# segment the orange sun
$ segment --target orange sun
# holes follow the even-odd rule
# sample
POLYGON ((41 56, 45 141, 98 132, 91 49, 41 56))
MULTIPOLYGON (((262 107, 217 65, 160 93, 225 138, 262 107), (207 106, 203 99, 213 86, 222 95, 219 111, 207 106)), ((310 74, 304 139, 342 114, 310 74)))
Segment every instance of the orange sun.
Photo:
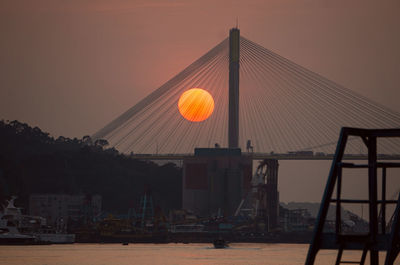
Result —
POLYGON ((180 97, 178 103, 178 107, 179 111, 184 118, 190 121, 194 122, 198 122, 206 120, 212 113, 214 109, 214 102, 213 98, 210 93, 203 89, 199 88, 193 88, 184 92, 180 97))

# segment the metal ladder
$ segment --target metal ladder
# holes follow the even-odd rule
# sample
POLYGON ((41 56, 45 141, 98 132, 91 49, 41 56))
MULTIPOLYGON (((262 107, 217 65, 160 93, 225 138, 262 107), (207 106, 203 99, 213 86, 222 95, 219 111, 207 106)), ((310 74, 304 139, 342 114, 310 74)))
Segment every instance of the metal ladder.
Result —
MULTIPOLYGON (((400 196, 398 200, 386 200, 386 168, 400 168, 400 163, 386 162, 378 162, 377 147, 377 138, 382 137, 400 137, 400 129, 368 129, 348 128, 344 127, 341 131, 335 155, 332 164, 322 200, 311 244, 310 245, 305 264, 308 265, 313 265, 317 254, 320 249, 337 249, 338 252, 336 260, 336 264, 364 264, 368 251, 370 254, 370 265, 379 265, 379 251, 387 251, 385 265, 392 265, 400 251, 400 196), (341 216, 341 203, 353 203, 368 204, 369 208, 369 233, 361 235, 347 235, 342 233, 341 216), (364 168, 368 169, 368 200, 350 200, 341 198, 342 168, 364 168), (360 137, 368 149, 368 164, 361 164, 343 163, 342 161, 345 149, 349 136, 353 136, 360 137), (323 230, 330 203, 336 203, 336 212, 335 233, 323 233, 323 230), (397 204, 393 221, 391 234, 386 233, 385 209, 387 204, 397 204), (342 255, 344 250, 362 250, 361 261, 346 261, 342 260, 342 255), (378 187, 377 174, 378 169, 382 169, 382 197, 379 201, 377 187, 378 187), (378 215, 378 205, 381 206, 382 215, 378 215), (336 185, 336 199, 332 197, 336 185)), ((385 157, 379 157, 381 160, 385 157)))
POLYGON ((364 249, 362 253, 361 260, 359 261, 343 261, 341 260, 344 248, 339 248, 335 265, 344 264, 357 264, 364 265, 366 258, 366 257, 368 250, 367 248, 364 249))

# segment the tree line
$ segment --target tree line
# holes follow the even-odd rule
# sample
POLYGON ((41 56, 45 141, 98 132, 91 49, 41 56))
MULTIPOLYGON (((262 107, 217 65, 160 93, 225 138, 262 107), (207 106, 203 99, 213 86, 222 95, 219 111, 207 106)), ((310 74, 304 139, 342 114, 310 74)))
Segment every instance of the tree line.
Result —
POLYGON ((28 209, 29 194, 47 193, 82 194, 91 195, 98 194, 102 196, 104 211, 115 213, 126 213, 128 209, 135 207, 146 190, 151 190, 155 203, 166 213, 171 209, 180 209, 182 202, 182 170, 173 163, 161 165, 148 161, 139 161, 119 152, 113 148, 109 148, 107 140, 101 139, 94 140, 89 136, 85 136, 81 139, 62 137, 54 138, 37 127, 31 127, 27 124, 16 121, 2 121, 0 123, 0 203, 10 196, 16 194, 19 198, 19 204, 28 209))

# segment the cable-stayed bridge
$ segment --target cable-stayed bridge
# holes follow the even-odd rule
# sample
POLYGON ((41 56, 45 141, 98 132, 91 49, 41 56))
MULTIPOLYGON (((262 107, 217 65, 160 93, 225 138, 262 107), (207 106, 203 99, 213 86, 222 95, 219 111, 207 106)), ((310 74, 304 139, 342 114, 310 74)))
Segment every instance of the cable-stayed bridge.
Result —
POLYGON ((92 137, 106 139, 114 147, 137 158, 155 160, 160 159, 183 160, 182 195, 182 208, 191 210, 200 216, 209 216, 222 211, 225 216, 239 215, 246 203, 254 213, 253 218, 258 217, 271 232, 279 226, 278 160, 309 160, 334 159, 325 190, 306 264, 313 264, 319 249, 339 249, 336 263, 364 264, 366 253, 370 251, 371 264, 378 264, 379 250, 387 250, 387 264, 392 264, 400 251, 400 196, 393 217, 393 230, 390 234, 386 233, 386 205, 397 203, 386 199, 386 169, 399 168, 400 163, 378 161, 400 159, 400 114, 370 100, 288 60, 281 56, 239 35, 239 29, 231 29, 229 38, 224 40, 177 75, 99 131, 92 137), (341 203, 369 204, 369 234, 345 235, 342 230, 341 203), (368 181, 368 200, 342 198, 342 173, 350 169, 367 169, 368 181), (213 114, 199 122, 190 121, 182 112, 180 103, 183 96, 192 88, 200 88, 209 92, 214 100, 214 104, 208 104, 207 96, 196 99, 196 104, 186 106, 195 117, 201 116, 201 105, 213 114), (335 235, 323 233, 328 209, 332 203, 336 203, 335 235), (345 249, 363 250, 361 261, 342 261, 342 254, 345 249), (263 159, 254 175, 252 175, 253 159, 263 159), (367 164, 343 163, 343 159, 358 160, 367 160, 367 164), (382 199, 378 201, 378 169, 382 170, 379 177, 382 183, 380 195, 382 199), (378 203, 383 214, 378 215, 378 203), (336 198, 331 197, 336 188, 336 198))
MULTIPOLYGON (((376 128, 400 128, 400 114, 372 101, 303 67, 247 39, 238 35, 238 61, 237 66, 238 76, 237 85, 241 85, 238 91, 237 116, 238 146, 243 150, 253 151, 252 156, 256 159, 270 158, 277 159, 331 159, 334 152, 341 127, 376 128)), ((139 158, 154 159, 177 159, 191 155, 196 147, 230 146, 228 133, 231 111, 229 107, 230 74, 231 70, 230 41, 228 37, 213 48, 174 77, 92 136, 105 139, 114 147, 125 153, 131 153, 139 158), (180 115, 177 104, 182 93, 192 88, 201 88, 206 90, 214 97, 215 107, 211 116, 203 122, 190 122, 180 115)), ((378 152, 382 159, 400 158, 400 142, 398 138, 385 139, 378 143, 378 152)), ((346 151, 346 157, 350 159, 363 158, 366 151, 364 143, 357 138, 350 139, 346 151)))

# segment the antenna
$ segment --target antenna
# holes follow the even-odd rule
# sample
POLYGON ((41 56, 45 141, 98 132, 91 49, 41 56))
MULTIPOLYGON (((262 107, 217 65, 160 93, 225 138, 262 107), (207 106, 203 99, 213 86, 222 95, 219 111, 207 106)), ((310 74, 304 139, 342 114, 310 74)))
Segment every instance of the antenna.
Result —
POLYGON ((238 28, 238 17, 236 17, 236 28, 238 28))

